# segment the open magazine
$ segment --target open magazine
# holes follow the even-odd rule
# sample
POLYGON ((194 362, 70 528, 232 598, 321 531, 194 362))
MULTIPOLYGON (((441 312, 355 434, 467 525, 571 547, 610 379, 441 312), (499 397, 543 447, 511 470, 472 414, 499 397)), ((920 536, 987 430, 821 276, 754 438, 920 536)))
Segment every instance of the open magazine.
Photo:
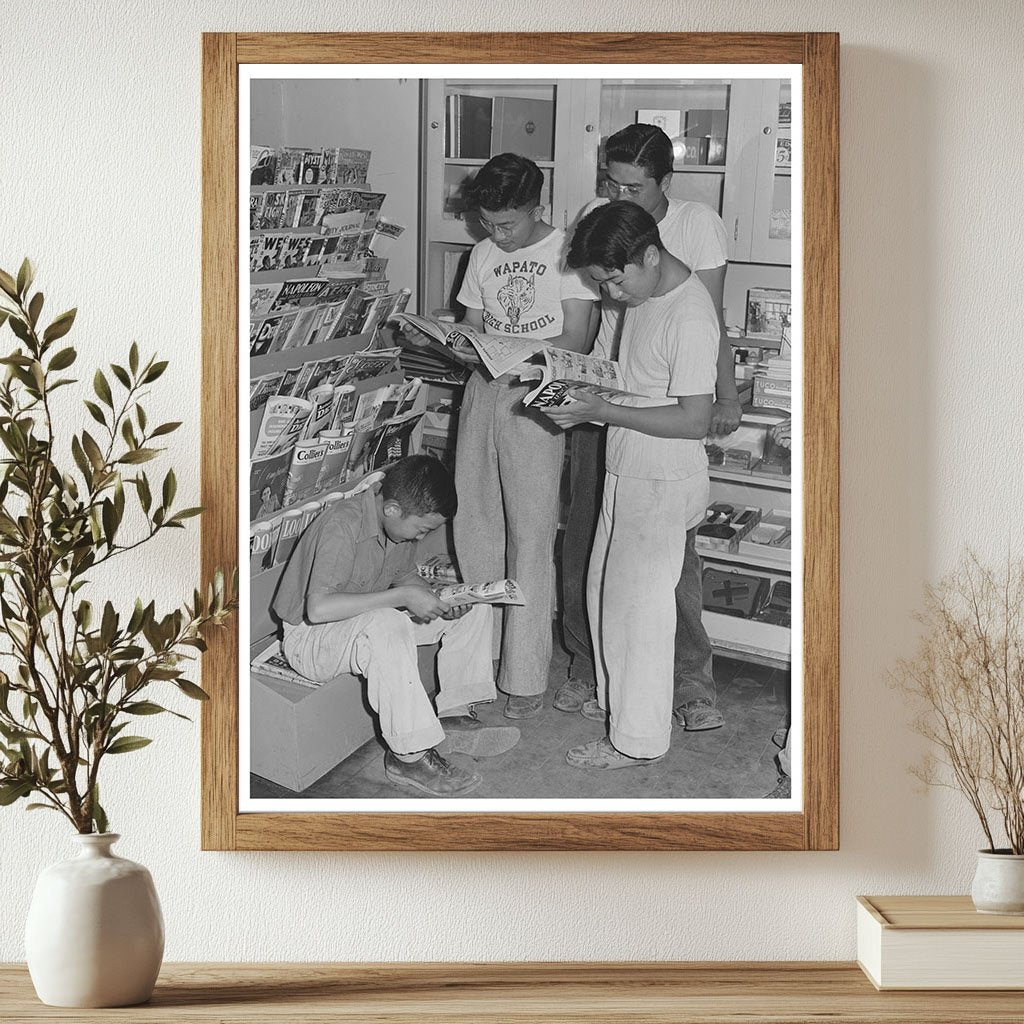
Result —
POLYGON ((516 581, 508 579, 498 581, 473 584, 465 583, 449 584, 433 587, 435 594, 442 601, 453 606, 483 603, 494 604, 525 605, 526 601, 516 581))
POLYGON ((400 313, 391 318, 396 322, 407 324, 421 332, 447 350, 465 350, 471 346, 476 351, 488 372, 496 378, 522 365, 527 358, 545 348, 546 342, 542 339, 485 333, 476 331, 466 325, 443 322, 433 318, 406 313, 400 313))
POLYGON ((532 366, 518 374, 522 381, 539 381, 538 386, 524 397, 523 404, 540 410, 567 405, 573 400, 567 395, 572 389, 584 390, 604 398, 622 397, 630 394, 625 388, 617 362, 587 355, 560 348, 549 347, 542 350, 543 365, 532 366))

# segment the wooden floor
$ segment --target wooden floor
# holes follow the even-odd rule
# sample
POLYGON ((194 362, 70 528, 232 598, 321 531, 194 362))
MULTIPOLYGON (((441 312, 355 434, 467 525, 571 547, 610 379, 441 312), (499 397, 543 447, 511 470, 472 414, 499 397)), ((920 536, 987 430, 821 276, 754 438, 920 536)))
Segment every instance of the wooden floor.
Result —
POLYGON ((47 1021, 114 1021, 130 1024, 234 1022, 288 1024, 355 1022, 418 1024, 708 1024, 823 1024, 1020 1024, 1024 1019, 1024 992, 877 992, 855 965, 830 963, 718 964, 585 964, 179 964, 165 965, 151 1003, 121 1010, 59 1010, 38 1003, 23 965, 0 966, 0 1019, 6 1024, 47 1021))

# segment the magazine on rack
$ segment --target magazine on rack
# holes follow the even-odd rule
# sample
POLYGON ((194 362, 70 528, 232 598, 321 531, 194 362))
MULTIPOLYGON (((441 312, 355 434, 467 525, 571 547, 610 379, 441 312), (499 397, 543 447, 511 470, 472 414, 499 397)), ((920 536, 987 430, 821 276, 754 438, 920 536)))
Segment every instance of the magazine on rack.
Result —
POLYGON ((630 395, 624 386, 617 362, 586 355, 565 349, 549 347, 542 350, 543 365, 532 366, 519 374, 521 380, 525 382, 539 381, 538 386, 524 397, 523 404, 540 410, 567 405, 572 401, 568 393, 575 389, 585 390, 605 399, 630 395))
POLYGON ((428 317, 405 313, 394 315, 393 320, 413 327, 440 345, 444 350, 465 351, 471 347, 476 351, 487 370, 496 378, 519 366, 529 357, 544 348, 546 343, 541 339, 492 334, 478 332, 464 324, 447 323, 428 317))
POLYGON ((438 599, 452 606, 466 605, 482 603, 491 604, 525 605, 526 601, 516 581, 509 578, 497 581, 477 584, 461 583, 439 585, 435 584, 432 588, 438 599))

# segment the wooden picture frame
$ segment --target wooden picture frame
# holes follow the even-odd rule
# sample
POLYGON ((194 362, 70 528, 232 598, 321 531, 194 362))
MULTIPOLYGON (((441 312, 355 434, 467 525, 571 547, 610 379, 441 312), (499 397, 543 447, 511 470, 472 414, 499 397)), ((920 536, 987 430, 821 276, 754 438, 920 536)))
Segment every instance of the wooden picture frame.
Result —
POLYGON ((213 638, 203 660, 203 685, 212 695, 202 714, 202 848, 216 850, 834 850, 839 844, 839 695, 838 190, 839 38, 834 33, 593 34, 272 34, 218 33, 203 35, 202 160, 203 181, 202 386, 202 572, 208 580, 216 567, 245 561, 238 548, 237 402, 239 289, 238 68, 245 64, 478 64, 794 64, 802 66, 803 136, 803 452, 804 539, 803 558, 803 807, 797 812, 625 813, 377 813, 239 812, 239 638, 237 626, 213 638))

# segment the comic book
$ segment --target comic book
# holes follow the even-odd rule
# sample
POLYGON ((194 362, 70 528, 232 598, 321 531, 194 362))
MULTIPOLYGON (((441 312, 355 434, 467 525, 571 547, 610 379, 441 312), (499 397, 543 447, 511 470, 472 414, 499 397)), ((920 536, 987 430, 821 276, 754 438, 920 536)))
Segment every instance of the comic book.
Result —
POLYGON ((274 303, 282 289, 282 283, 259 284, 250 286, 250 319, 260 319, 275 310, 274 303))
POLYGON ((260 227, 260 218, 265 198, 265 194, 261 193, 251 193, 249 201, 250 205, 250 230, 258 230, 260 227))
POLYGON ((288 191, 282 222, 282 227, 292 228, 300 226, 299 221, 300 215, 307 201, 312 203, 314 214, 319 193, 313 189, 296 189, 288 191))
POLYGON ((302 675, 293 669, 288 662, 282 650, 280 642, 276 641, 250 661, 250 667, 252 672, 293 683, 302 686, 314 689, 322 685, 302 675))
POLYGON ((317 305, 328 288, 328 282, 318 278, 305 278, 287 281, 276 286, 279 290, 270 307, 269 312, 274 313, 284 310, 317 305))
POLYGON ((367 180, 369 163, 371 158, 371 151, 360 149, 338 148, 336 166, 337 167, 336 180, 338 184, 353 185, 364 185, 367 180))
POLYGON ((280 389, 284 379, 284 371, 263 375, 250 381, 250 411, 254 411, 264 406, 271 396, 280 393, 280 389))
POLYGON ((498 581, 482 583, 461 583, 436 585, 431 586, 439 600, 453 606, 483 603, 489 604, 526 605, 526 600, 517 582, 511 579, 504 579, 498 581))
POLYGON ((276 160, 276 150, 271 147, 250 145, 250 184, 255 186, 272 184, 275 178, 276 160))
POLYGON ((286 184, 296 184, 301 183, 301 169, 306 150, 300 147, 282 147, 277 150, 276 159, 275 183, 286 184))
POLYGON ((259 230, 274 230, 282 227, 287 201, 288 192, 284 190, 273 190, 263 194, 257 222, 253 227, 259 230))
POLYGON ((586 355, 561 348, 548 347, 542 350, 543 365, 533 366, 519 373, 519 379, 525 382, 539 381, 538 385, 524 397, 523 404, 541 410, 570 404, 572 400, 567 393, 575 389, 581 389, 606 398, 629 395, 625 388, 617 362, 586 355))

